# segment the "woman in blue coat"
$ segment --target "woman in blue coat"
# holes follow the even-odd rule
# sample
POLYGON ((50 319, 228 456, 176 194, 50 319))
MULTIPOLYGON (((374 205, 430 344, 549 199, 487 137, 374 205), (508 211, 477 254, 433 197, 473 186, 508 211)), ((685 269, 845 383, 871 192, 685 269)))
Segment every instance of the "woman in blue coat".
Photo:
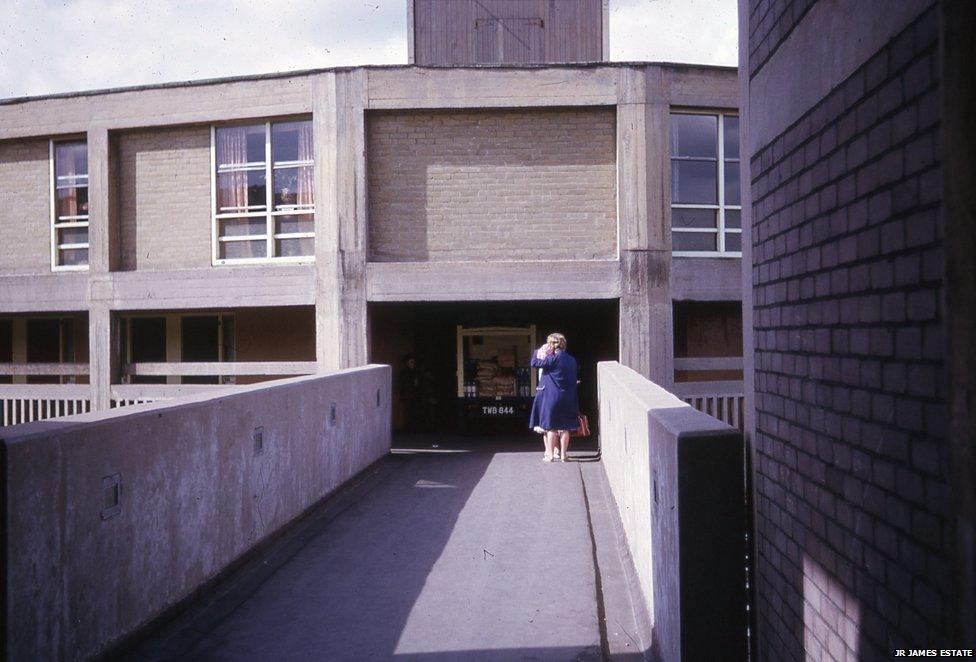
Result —
POLYGON ((544 461, 548 462, 553 460, 554 450, 558 441, 560 448, 559 458, 565 462, 568 448, 570 431, 578 429, 579 413, 577 384, 578 372, 576 360, 566 351, 566 338, 562 334, 555 333, 548 335, 546 345, 540 347, 531 361, 531 366, 542 370, 530 417, 530 427, 545 430, 545 446, 544 461))

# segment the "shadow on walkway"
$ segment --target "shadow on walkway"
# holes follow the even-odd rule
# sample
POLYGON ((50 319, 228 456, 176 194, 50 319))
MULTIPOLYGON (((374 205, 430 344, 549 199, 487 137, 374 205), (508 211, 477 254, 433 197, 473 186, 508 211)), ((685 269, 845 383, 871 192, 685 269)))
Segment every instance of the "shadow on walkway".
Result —
POLYGON ((529 452, 467 449, 447 439, 445 453, 405 452, 382 460, 363 477, 321 507, 174 622, 130 652, 130 660, 348 660, 352 659, 481 660, 602 660, 595 553, 583 487, 583 466, 602 471, 598 464, 545 464, 531 442, 495 440, 529 452))

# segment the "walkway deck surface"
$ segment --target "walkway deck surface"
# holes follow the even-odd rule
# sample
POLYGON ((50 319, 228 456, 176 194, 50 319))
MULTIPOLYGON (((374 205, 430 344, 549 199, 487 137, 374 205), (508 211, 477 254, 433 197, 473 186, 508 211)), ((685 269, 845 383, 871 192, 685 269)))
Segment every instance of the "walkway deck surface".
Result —
POLYGON ((253 559, 179 619, 132 651, 132 659, 229 660, 598 660, 643 648, 628 584, 629 560, 621 550, 599 462, 542 463, 540 452, 458 452, 438 448, 444 452, 391 455, 253 559))

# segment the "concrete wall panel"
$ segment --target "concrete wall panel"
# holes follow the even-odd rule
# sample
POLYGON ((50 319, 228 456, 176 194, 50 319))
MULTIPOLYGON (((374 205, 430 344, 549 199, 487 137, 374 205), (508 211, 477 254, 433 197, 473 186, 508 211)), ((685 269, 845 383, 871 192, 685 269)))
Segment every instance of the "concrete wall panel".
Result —
POLYGON ((8 659, 86 659, 105 652, 114 643, 188 595, 261 540, 268 537, 390 450, 391 375, 389 366, 368 367, 247 387, 231 394, 192 396, 163 404, 145 405, 4 429, 5 579, 8 659), (118 514, 106 508, 105 489, 116 479, 121 488, 118 514), (254 429, 263 427, 263 450, 257 452, 254 429), (334 421, 329 414, 332 402, 337 409, 334 421))

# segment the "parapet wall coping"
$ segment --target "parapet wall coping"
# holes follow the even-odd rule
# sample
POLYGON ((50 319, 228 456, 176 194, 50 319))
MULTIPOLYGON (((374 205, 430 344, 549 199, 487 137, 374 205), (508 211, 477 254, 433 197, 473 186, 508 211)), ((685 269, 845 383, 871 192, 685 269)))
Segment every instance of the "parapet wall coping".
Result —
POLYGON ((367 364, 367 365, 332 372, 286 378, 235 387, 231 390, 217 390, 179 396, 174 398, 141 404, 27 423, 0 429, 0 444, 7 447, 41 437, 45 437, 71 431, 84 426, 113 421, 120 418, 180 409, 202 403, 230 398, 257 391, 287 388, 314 381, 331 379, 350 374, 391 368, 383 364, 367 364))
POLYGON ((678 441, 706 436, 710 437, 723 436, 738 437, 741 433, 731 426, 707 414, 696 409, 669 391, 643 377, 634 370, 615 361, 605 361, 598 364, 599 379, 611 378, 626 391, 636 403, 647 411, 649 419, 653 419, 674 435, 678 441))

